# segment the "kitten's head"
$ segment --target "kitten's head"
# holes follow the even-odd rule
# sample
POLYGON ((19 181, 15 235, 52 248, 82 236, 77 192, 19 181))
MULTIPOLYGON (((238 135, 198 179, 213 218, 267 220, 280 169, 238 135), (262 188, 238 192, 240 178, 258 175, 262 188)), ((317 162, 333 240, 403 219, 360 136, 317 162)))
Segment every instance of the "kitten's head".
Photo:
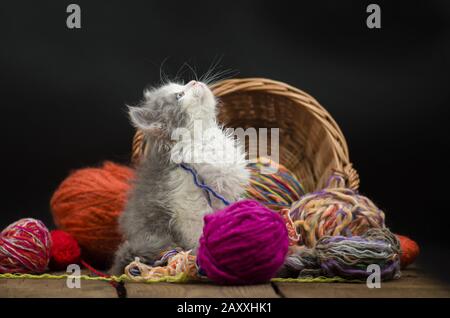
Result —
POLYGON ((150 135, 163 136, 170 136, 173 131, 177 128, 192 128, 194 121, 199 120, 203 122, 214 122, 216 114, 216 101, 213 94, 205 83, 194 81, 190 81, 187 85, 182 85, 175 83, 169 83, 159 87, 144 92, 144 100, 139 107, 130 107, 129 112, 131 120, 134 126, 144 132, 150 135))

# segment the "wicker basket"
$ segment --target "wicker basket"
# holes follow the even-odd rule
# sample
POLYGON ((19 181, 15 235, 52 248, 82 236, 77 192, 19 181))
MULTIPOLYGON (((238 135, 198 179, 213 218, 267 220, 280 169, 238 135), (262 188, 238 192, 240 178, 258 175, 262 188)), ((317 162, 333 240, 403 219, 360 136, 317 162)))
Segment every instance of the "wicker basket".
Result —
MULTIPOLYGON (((323 187, 332 173, 340 173, 345 177, 348 187, 356 190, 359 185, 359 176, 350 163, 347 145, 344 137, 339 127, 331 116, 313 97, 302 91, 284 83, 262 78, 247 78, 245 79, 231 79, 222 81, 213 85, 211 89, 221 102, 219 110, 219 121, 227 127, 256 128, 279 128, 280 152, 280 162, 298 176, 307 191, 313 191, 323 187)), ((133 139, 132 162, 138 162, 145 147, 143 135, 138 131, 133 139)), ((270 152, 270 141, 268 147, 270 152)))

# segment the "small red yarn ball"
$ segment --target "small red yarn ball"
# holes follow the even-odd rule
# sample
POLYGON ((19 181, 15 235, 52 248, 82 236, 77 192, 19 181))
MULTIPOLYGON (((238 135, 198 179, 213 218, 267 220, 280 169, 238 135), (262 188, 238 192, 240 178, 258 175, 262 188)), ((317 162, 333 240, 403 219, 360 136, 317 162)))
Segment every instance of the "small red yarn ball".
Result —
POLYGON ((402 235, 396 234, 397 237, 400 243, 401 250, 401 254, 400 261, 402 270, 403 269, 414 262, 420 252, 420 248, 416 242, 407 237, 402 235))
POLYGON ((49 266, 52 270, 65 270, 69 264, 75 264, 79 262, 81 253, 80 248, 78 243, 73 236, 66 232, 61 230, 54 230, 50 231, 52 243, 51 254, 51 258, 49 266))

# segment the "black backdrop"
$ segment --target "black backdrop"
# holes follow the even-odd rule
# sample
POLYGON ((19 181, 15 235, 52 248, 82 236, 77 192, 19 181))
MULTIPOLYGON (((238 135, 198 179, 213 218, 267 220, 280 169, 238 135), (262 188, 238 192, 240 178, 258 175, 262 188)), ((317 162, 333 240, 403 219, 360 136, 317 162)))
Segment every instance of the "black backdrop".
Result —
POLYGON ((4 226, 22 217, 37 217, 52 226, 49 205, 50 195, 70 170, 98 163, 106 159, 128 163, 133 130, 128 122, 124 105, 140 100, 144 86, 158 82, 160 64, 167 58, 163 69, 172 76, 185 61, 203 73, 216 56, 223 56, 222 67, 238 71, 240 77, 262 76, 283 81, 305 90, 317 98, 339 123, 349 143, 351 158, 362 179, 361 190, 386 211, 388 224, 395 232, 412 236, 423 246, 422 262, 436 266, 433 271, 447 278, 448 250, 447 226, 449 219, 447 197, 449 131, 448 127, 450 28, 450 4, 446 1, 373 1, 382 7, 382 29, 370 30, 365 26, 367 1, 164 1, 76 1, 82 10, 82 30, 70 30, 65 26, 69 1, 3 1, 0 7, 0 27, 1 183, 0 226, 4 226))

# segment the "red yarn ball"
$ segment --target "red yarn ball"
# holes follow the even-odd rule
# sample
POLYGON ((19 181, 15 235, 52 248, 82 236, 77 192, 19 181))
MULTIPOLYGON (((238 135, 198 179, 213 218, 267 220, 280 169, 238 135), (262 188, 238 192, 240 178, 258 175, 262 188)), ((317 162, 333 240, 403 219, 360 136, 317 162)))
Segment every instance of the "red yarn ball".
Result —
POLYGON ((69 264, 75 264, 79 262, 81 253, 80 248, 77 241, 68 233, 61 230, 52 230, 50 233, 52 242, 51 255, 51 259, 49 265, 50 269, 55 270, 65 270, 69 264))
POLYGON ((408 237, 396 234, 396 235, 400 242, 401 251, 401 255, 400 260, 402 270, 403 269, 414 262, 420 252, 420 249, 417 243, 409 238, 408 237))

